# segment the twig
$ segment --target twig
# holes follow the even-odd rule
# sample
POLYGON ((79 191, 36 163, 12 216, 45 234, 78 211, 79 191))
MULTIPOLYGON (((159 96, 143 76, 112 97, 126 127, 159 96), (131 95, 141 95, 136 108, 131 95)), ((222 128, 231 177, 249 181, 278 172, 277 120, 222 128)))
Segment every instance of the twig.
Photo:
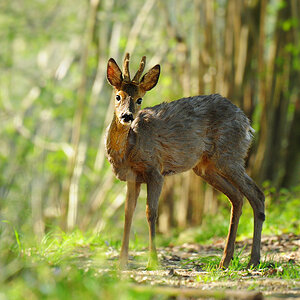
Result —
POLYGON ((218 291, 187 288, 162 287, 157 287, 137 285, 132 285, 132 290, 139 292, 145 292, 164 295, 169 297, 176 296, 190 297, 194 298, 195 297, 221 299, 237 299, 241 300, 245 299, 250 300, 259 300, 264 298, 261 292, 249 291, 233 291, 223 290, 225 291, 220 290, 218 291))

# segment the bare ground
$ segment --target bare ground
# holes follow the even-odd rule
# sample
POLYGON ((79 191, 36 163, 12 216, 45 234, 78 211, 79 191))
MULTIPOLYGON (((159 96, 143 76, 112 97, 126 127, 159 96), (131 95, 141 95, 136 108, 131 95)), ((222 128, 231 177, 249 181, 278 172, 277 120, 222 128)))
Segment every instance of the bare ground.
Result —
MULTIPOLYGON (((151 291, 157 294, 167 295, 171 299, 300 299, 300 278, 293 277, 289 278, 284 270, 287 265, 296 267, 299 275, 300 261, 300 235, 289 234, 274 236, 264 236, 262 240, 262 262, 267 262, 265 268, 250 270, 246 268, 238 271, 232 270, 219 271, 214 268, 208 271, 206 266, 210 264, 216 266, 221 257, 224 246, 224 239, 215 240, 212 245, 185 244, 178 246, 171 245, 158 249, 160 265, 159 269, 154 271, 146 270, 148 250, 136 251, 130 251, 129 266, 128 270, 120 271, 119 276, 132 281, 132 288, 138 291, 151 291)), ((104 269, 102 262, 98 267, 99 274, 108 273, 117 266, 118 252, 112 248, 106 254, 107 258, 104 269)), ((247 239, 236 243, 236 253, 241 252, 240 261, 248 261, 251 247, 251 240, 247 239)), ((89 259, 86 251, 82 249, 84 253, 77 255, 85 259, 79 263, 81 268, 89 268, 98 264, 93 260, 89 259)))
MULTIPOLYGON (((122 272, 122 276, 126 278, 130 277, 134 283, 144 286, 151 286, 153 291, 158 287, 157 291, 162 294, 165 287, 167 295, 181 295, 180 299, 195 298, 214 298, 214 295, 208 292, 206 296, 203 291, 223 291, 226 293, 220 298, 237 299, 260 299, 264 298, 271 299, 295 299, 300 298, 300 278, 292 279, 285 279, 281 278, 282 267, 276 267, 276 263, 288 263, 299 267, 300 261, 300 235, 289 234, 277 236, 267 236, 262 238, 262 261, 270 262, 268 267, 261 270, 252 270, 246 269, 239 271, 228 271, 221 272, 213 271, 205 271, 205 257, 210 261, 215 258, 217 260, 221 257, 223 249, 224 240, 217 240, 211 245, 187 244, 180 246, 171 246, 158 249, 158 253, 161 264, 160 269, 155 271, 149 271, 145 269, 147 250, 131 253, 129 270, 122 272)), ((248 259, 250 251, 251 240, 245 240, 237 243, 236 248, 236 253, 242 250, 241 259, 248 259)))

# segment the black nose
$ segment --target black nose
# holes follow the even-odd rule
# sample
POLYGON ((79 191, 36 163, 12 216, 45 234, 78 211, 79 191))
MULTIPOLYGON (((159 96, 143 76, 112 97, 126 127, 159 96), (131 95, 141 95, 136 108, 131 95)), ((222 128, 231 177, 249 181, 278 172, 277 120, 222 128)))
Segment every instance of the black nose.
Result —
POLYGON ((131 121, 132 122, 134 120, 133 115, 132 113, 125 113, 123 114, 122 114, 121 118, 125 123, 126 121, 126 123, 131 121))

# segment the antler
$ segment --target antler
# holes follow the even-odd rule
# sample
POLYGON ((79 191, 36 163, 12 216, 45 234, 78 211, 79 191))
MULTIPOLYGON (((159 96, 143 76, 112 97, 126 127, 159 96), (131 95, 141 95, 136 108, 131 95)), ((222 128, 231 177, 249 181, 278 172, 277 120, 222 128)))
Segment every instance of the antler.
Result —
POLYGON ((140 63, 139 68, 134 77, 132 81, 133 82, 138 84, 141 76, 144 70, 146 61, 146 56, 143 56, 140 63))
POLYGON ((126 82, 130 82, 129 64, 129 60, 130 56, 129 53, 126 53, 124 60, 123 67, 123 73, 124 81, 126 82))

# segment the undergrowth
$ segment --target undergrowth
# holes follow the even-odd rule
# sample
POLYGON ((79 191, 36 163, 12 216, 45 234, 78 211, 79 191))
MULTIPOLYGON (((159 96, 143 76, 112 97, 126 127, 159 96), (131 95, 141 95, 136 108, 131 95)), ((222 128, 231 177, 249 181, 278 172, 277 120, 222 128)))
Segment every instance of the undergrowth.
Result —
MULTIPOLYGON (((266 183, 264 184, 264 192, 266 197, 265 202, 265 212, 266 218, 263 227, 262 235, 270 235, 287 233, 300 234, 300 208, 300 197, 297 186, 294 191, 290 191, 283 189, 277 192, 266 183)), ((210 244, 218 237, 224 238, 227 236, 230 217, 230 205, 228 200, 225 195, 220 194, 220 201, 221 205, 218 211, 215 215, 209 215, 205 216, 201 226, 187 229, 180 232, 175 232, 173 236, 168 241, 173 244, 180 244, 188 242, 196 242, 202 244, 210 244)), ((250 205, 245 198, 241 217, 239 223, 237 235, 237 240, 241 240, 245 238, 250 238, 253 234, 253 211, 250 205)))
POLYGON ((2 243, 0 246, 0 269, 1 267, 0 280, 0 300, 13 299, 150 299, 152 294, 139 292, 130 288, 129 280, 120 277, 117 266, 117 250, 114 246, 114 243, 96 234, 90 233, 83 233, 78 230, 68 234, 58 229, 47 234, 41 241, 25 239, 19 239, 20 234, 10 235, 2 233, 2 243))
MULTIPOLYGON (((120 239, 113 238, 109 231, 101 235, 78 230, 68 233, 56 228, 47 233, 40 241, 31 234, 17 229, 9 221, 0 221, 0 299, 81 299, 85 298, 116 299, 152 299, 153 295, 149 292, 140 292, 130 287, 131 281, 121 276, 117 266, 117 259, 120 247, 120 239)), ((300 279, 300 263, 295 261, 285 262, 263 259, 259 266, 255 268, 247 268, 248 257, 243 254, 243 249, 236 254, 227 270, 220 270, 218 266, 221 258, 217 256, 202 257, 195 259, 194 264, 200 267, 201 271, 197 278, 199 282, 208 283, 215 281, 237 280, 252 277, 280 278, 288 280, 300 279)), ((299 228, 300 212, 294 208, 299 206, 299 198, 293 197, 286 191, 281 193, 278 201, 273 205, 273 195, 271 191, 266 193, 266 220, 263 231, 264 234, 289 233, 299 234, 299 228)), ((202 243, 211 242, 217 235, 225 239, 228 230, 229 212, 224 210, 214 217, 207 217, 202 227, 191 230, 188 235, 188 241, 202 243)), ((250 207, 245 206, 239 229, 239 237, 252 236, 252 212, 250 207)), ((145 239, 135 235, 131 240, 130 249, 141 250, 146 248, 145 239)), ((182 243, 185 232, 167 240, 162 238, 158 240, 158 246, 169 243, 182 243)), ((145 267, 147 258, 141 255, 134 260, 145 259, 145 267)), ((192 261, 180 262, 179 267, 192 261)))
POLYGON ((212 282, 217 280, 221 280, 225 281, 230 280, 237 280, 249 277, 258 278, 262 277, 267 278, 277 278, 289 280, 294 279, 299 280, 300 276, 300 264, 294 261, 285 262, 281 262, 270 260, 262 260, 258 266, 249 268, 247 265, 247 256, 246 258, 242 256, 243 248, 238 254, 234 256, 229 266, 226 270, 220 269, 219 266, 220 258, 215 256, 201 258, 194 263, 202 265, 203 274, 197 276, 198 281, 206 283, 212 282))

